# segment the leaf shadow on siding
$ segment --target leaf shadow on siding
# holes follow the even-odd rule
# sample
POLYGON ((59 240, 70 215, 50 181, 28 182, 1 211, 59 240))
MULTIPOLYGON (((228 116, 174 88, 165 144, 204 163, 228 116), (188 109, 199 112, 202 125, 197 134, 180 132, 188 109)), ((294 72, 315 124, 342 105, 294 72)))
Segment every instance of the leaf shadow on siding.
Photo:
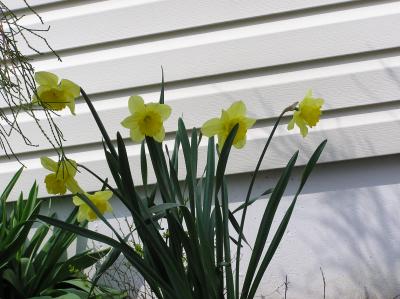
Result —
POLYGON ((335 197, 334 192, 323 195, 319 199, 324 205, 320 207, 324 210, 312 216, 319 231, 323 231, 317 239, 305 234, 300 237, 314 253, 316 259, 324 270, 328 283, 328 292, 345 299, 349 295, 348 291, 358 290, 370 295, 364 298, 392 298, 400 293, 399 281, 400 281, 398 241, 400 237, 399 232, 400 223, 399 218, 400 210, 398 202, 394 198, 398 198, 399 186, 396 191, 389 194, 390 189, 379 187, 375 188, 364 188, 348 190, 340 197, 335 197), (346 282, 346 287, 339 284, 344 278, 346 282), (354 290, 349 290, 349 285, 354 290), (330 248, 326 250, 328 243, 330 248), (321 248, 325 248, 324 252, 321 248))
MULTIPOLYGON (((349 180, 350 184, 357 181, 361 178, 365 181, 362 189, 358 183, 343 194, 338 191, 339 197, 335 197, 335 191, 322 194, 320 201, 324 203, 324 207, 329 213, 329 218, 316 215, 316 225, 326 232, 324 240, 316 240, 307 235, 302 236, 321 262, 321 267, 325 264, 330 266, 324 270, 329 282, 329 271, 340 273, 357 288, 360 290, 360 298, 396 298, 400 293, 400 251, 399 247, 400 233, 400 170, 400 155, 393 155, 368 159, 361 159, 364 163, 354 167, 359 170, 349 180), (335 252, 326 252, 318 250, 320 242, 333 244, 335 252)), ((333 282, 329 286, 334 294, 343 298, 349 295, 342 287, 333 282)), ((364 138, 359 146, 367 148, 378 155, 378 151, 370 139, 364 138)), ((354 76, 352 81, 361 87, 370 96, 376 93, 354 76)), ((400 80, 395 72, 387 67, 388 78, 396 82, 400 87, 400 80)), ((391 139, 389 134, 383 142, 391 143, 391 139)), ((351 136, 341 136, 346 139, 352 144, 351 136)), ((393 128, 392 133, 400 132, 399 128, 393 128)), ((400 138, 397 134, 392 138, 400 138)), ((391 114, 390 109, 386 113, 391 114)), ((347 171, 353 171, 350 167, 347 171)))

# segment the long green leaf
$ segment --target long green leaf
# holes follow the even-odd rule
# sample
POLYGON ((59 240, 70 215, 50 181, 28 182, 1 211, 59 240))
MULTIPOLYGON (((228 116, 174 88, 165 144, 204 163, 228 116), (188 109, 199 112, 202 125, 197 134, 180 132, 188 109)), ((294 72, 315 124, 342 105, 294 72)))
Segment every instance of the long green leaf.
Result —
POLYGON ((119 190, 120 188, 121 190, 121 179, 119 174, 119 170, 118 159, 113 156, 109 150, 107 150, 106 145, 103 141, 102 143, 103 147, 107 162, 107 163, 112 174, 115 182, 119 190))
POLYGON ((159 147, 161 146, 151 137, 146 136, 146 141, 150 155, 151 160, 153 165, 153 169, 157 179, 158 187, 160 191, 161 196, 164 202, 173 202, 171 197, 172 183, 170 182, 166 165, 164 165, 165 159, 165 155, 164 157, 163 152, 159 147))
POLYGON ((161 68, 162 74, 162 78, 161 89, 159 102, 160 104, 164 104, 164 94, 165 88, 164 84, 165 86, 164 77, 164 71, 162 66, 161 68))
POLYGON ((214 209, 215 213, 215 236, 216 244, 215 242, 216 252, 216 270, 217 274, 218 292, 219 298, 224 298, 224 294, 223 273, 222 267, 223 259, 223 248, 224 244, 223 231, 223 222, 222 218, 221 209, 218 199, 215 199, 215 205, 214 209))
POLYGON ((301 183, 297 192, 299 194, 302 190, 311 173, 315 166, 327 143, 327 140, 324 140, 317 148, 314 152, 306 166, 302 175, 301 183))
POLYGON ((222 209, 223 229, 223 236, 224 250, 225 264, 226 262, 225 271, 226 285, 227 299, 234 299, 235 292, 234 287, 233 276, 233 272, 231 262, 230 241, 228 221, 229 223, 229 213, 227 187, 224 179, 223 181, 222 192, 222 206, 221 204, 222 209))
POLYGON ((165 203, 163 204, 159 204, 149 208, 149 212, 152 213, 156 214, 160 213, 164 213, 169 210, 175 208, 182 206, 182 204, 176 203, 165 203))
POLYGON ((118 248, 112 248, 112 249, 107 256, 105 260, 101 263, 99 268, 97 269, 93 279, 91 288, 89 292, 89 295, 91 295, 99 280, 106 271, 111 267, 121 254, 121 250, 118 248))
MULTIPOLYGON (((240 228, 239 224, 236 219, 232 212, 229 210, 228 209, 228 214, 229 220, 231 224, 235 230, 237 234, 240 234, 240 228)), ((242 238, 245 243, 250 247, 251 247, 244 235, 243 234, 242 238)))
POLYGON ((184 204, 184 199, 181 188, 179 183, 178 176, 175 165, 173 164, 173 160, 167 154, 170 170, 170 178, 174 187, 174 193, 177 197, 180 204, 184 204))
POLYGON ((189 192, 189 199, 190 209, 193 214, 195 214, 195 185, 196 175, 193 168, 195 164, 193 161, 191 146, 188 138, 187 131, 182 118, 179 118, 178 123, 178 132, 182 147, 186 168, 186 181, 188 186, 189 192))
MULTIPOLYGON (((146 226, 144 219, 150 218, 147 213, 140 215, 137 210, 133 210, 133 215, 139 234, 142 238, 143 243, 151 244, 152 253, 159 263, 157 263, 159 271, 164 272, 163 267, 169 271, 165 273, 169 276, 170 281, 174 281, 173 288, 178 292, 182 292, 187 298, 191 298, 189 284, 184 280, 183 273, 180 273, 173 262, 173 257, 157 231, 154 223, 152 227, 146 226)), ((125 194, 132 194, 132 199, 141 211, 143 213, 145 210, 140 201, 136 199, 136 192, 130 192, 133 187, 133 181, 132 181, 125 147, 120 134, 117 134, 117 138, 120 161, 120 168, 121 172, 124 171, 121 175, 122 179, 127 179, 126 183, 124 184, 125 194)), ((157 149, 154 141, 152 138, 146 137, 146 141, 148 145, 149 151, 154 165, 155 161, 160 155, 159 149, 157 149)), ((168 192, 168 189, 161 191, 161 193, 168 192)), ((165 159, 163 156, 162 158, 165 163, 165 159)), ((158 182, 161 189, 160 181, 158 181, 158 182)), ((160 167, 164 167, 162 163, 160 167)))
POLYGON ((63 221, 42 215, 38 215, 38 219, 43 221, 49 224, 68 231, 82 236, 91 239, 104 243, 111 246, 115 248, 121 248, 121 246, 119 242, 109 237, 104 235, 73 224, 70 224, 63 221))
POLYGON ((209 235, 210 231, 214 231, 213 223, 211 218, 211 209, 213 194, 214 179, 215 165, 215 150, 214 139, 215 138, 211 137, 208 144, 207 159, 205 174, 205 179, 202 180, 203 190, 203 207, 197 209, 198 214, 197 218, 197 222, 199 233, 200 243, 202 252, 207 256, 208 267, 214 267, 214 237, 209 235))
POLYGON ((1 203, 2 202, 5 202, 7 199, 12 190, 20 176, 23 170, 23 167, 21 167, 15 174, 11 180, 7 185, 4 190, 0 198, 1 203))
POLYGON ((102 135, 109 150, 116 160, 118 156, 116 151, 106 130, 99 116, 90 99, 82 88, 80 88, 80 91, 93 116, 99 129, 100 129, 102 135))
POLYGON ((257 267, 270 231, 271 226, 277 209, 284 192, 286 188, 291 174, 298 156, 298 150, 292 157, 283 171, 276 186, 273 191, 269 200, 261 221, 254 246, 251 256, 248 268, 246 272, 245 278, 242 289, 241 298, 247 298, 248 292, 250 288, 251 283, 256 272, 257 267))
POLYGON ((317 148, 314 152, 312 156, 304 169, 299 187, 291 204, 285 214, 283 218, 265 255, 260 266, 252 284, 249 294, 248 298, 252 298, 254 297, 263 276, 282 238, 288 224, 296 203, 298 197, 316 164, 328 140, 324 140, 317 148))
MULTIPOLYGON (((57 268, 55 265, 59 262, 65 260, 66 252, 68 248, 76 238, 76 235, 68 231, 56 228, 50 238, 43 247, 34 260, 35 268, 38 272, 36 276, 31 278, 29 281, 31 285, 31 292, 35 294, 48 287, 48 282, 52 280, 56 276, 57 268)), ((67 223, 77 225, 76 216, 78 211, 78 207, 75 207, 66 220, 67 223)))
POLYGON ((37 228, 27 247, 23 250, 22 256, 27 257, 31 257, 35 255, 41 245, 47 234, 49 230, 49 226, 45 225, 42 225, 38 228, 37 228))
MULTIPOLYGON (((269 136, 265 145, 259 158, 251 179, 247 193, 242 214, 240 224, 240 232, 238 239, 238 243, 236 252, 236 256, 239 257, 241 256, 241 247, 245 220, 246 218, 248 205, 256 178, 258 174, 258 172, 267 150, 275 133, 280 121, 286 112, 293 110, 293 104, 283 110, 277 119, 269 136)), ((235 281, 236 291, 235 298, 238 299, 240 298, 239 286, 240 260, 236 258, 235 277, 235 281)))
POLYGON ((84 252, 75 255, 65 261, 58 262, 54 267, 59 269, 53 276, 53 278, 47 283, 50 285, 56 284, 66 279, 71 276, 70 270, 69 269, 71 266, 78 270, 82 271, 88 268, 96 263, 104 257, 110 250, 108 248, 103 250, 95 252, 88 250, 84 252))
MULTIPOLYGON (((214 137, 212 137, 208 139, 207 158, 206 171, 204 191, 203 207, 203 211, 204 217, 205 217, 209 218, 211 210, 212 200, 214 185, 215 163, 215 144, 214 137)), ((206 224, 207 220, 206 222, 204 218, 204 221, 206 224)))
POLYGON ((93 211, 99 219, 100 219, 108 226, 118 239, 121 242, 123 242, 123 239, 115 229, 107 220, 99 210, 97 207, 85 194, 77 193, 77 195, 81 200, 85 202, 85 204, 89 206, 93 211))
POLYGON ((233 142, 238 130, 240 124, 236 124, 232 129, 228 135, 221 151, 217 166, 216 174, 215 193, 216 194, 218 193, 222 185, 223 180, 227 163, 229 155, 233 142))
POLYGON ((191 259, 187 262, 196 274, 196 279, 201 283, 198 287, 199 291, 198 297, 203 298, 207 297, 211 299, 213 298, 218 299, 218 285, 216 279, 216 274, 214 270, 213 264, 214 264, 209 255, 208 252, 204 252, 198 241, 199 239, 195 221, 196 219, 187 207, 182 207, 181 210, 184 217, 186 226, 188 231, 189 239, 189 244, 185 246, 185 251, 191 259))
POLYGON ((146 198, 147 196, 147 187, 148 175, 147 171, 148 171, 146 154, 145 151, 145 140, 143 140, 141 144, 140 163, 141 167, 141 171, 142 181, 145 192, 146 198))
POLYGON ((154 281, 155 279, 158 285, 164 287, 165 291, 171 293, 171 290, 169 286, 164 284, 161 278, 151 269, 147 268, 141 260, 140 262, 140 258, 131 248, 127 248, 127 246, 111 238, 96 232, 91 231, 85 228, 81 227, 52 218, 47 216, 39 215, 37 218, 47 223, 74 233, 109 245, 122 251, 131 263, 142 273, 149 283, 154 287, 154 281))
MULTIPOLYGON (((124 142, 119 132, 117 132, 118 157, 118 167, 121 179, 121 191, 123 194, 123 201, 130 207, 129 209, 132 214, 137 213, 141 215, 144 213, 143 205, 141 201, 137 199, 136 192, 130 168, 130 165, 124 142)), ((136 226, 139 224, 135 222, 136 226)), ((133 219, 135 220, 135 216, 133 219)))
POLYGON ((243 209, 244 209, 245 206, 249 206, 259 199, 263 196, 270 194, 273 192, 273 188, 269 188, 260 195, 256 197, 249 200, 247 204, 245 203, 242 204, 232 211, 232 214, 234 214, 239 211, 243 209))

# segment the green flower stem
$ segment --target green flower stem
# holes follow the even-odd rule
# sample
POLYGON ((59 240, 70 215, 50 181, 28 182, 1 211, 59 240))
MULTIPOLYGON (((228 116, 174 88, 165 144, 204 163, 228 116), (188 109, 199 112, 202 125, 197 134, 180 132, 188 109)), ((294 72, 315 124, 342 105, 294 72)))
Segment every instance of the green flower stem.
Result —
POLYGON ((280 121, 286 112, 293 111, 297 105, 297 102, 284 109, 277 119, 271 132, 261 154, 255 169, 253 173, 252 177, 246 197, 240 224, 239 236, 238 236, 236 256, 235 280, 236 292, 236 299, 239 299, 240 296, 239 287, 240 259, 241 247, 243 236, 244 223, 245 221, 248 205, 256 177, 267 150, 274 134, 278 126, 280 121))
POLYGON ((122 195, 120 194, 118 190, 114 189, 113 187, 108 184, 106 180, 104 180, 99 176, 91 170, 85 166, 81 164, 78 163, 77 166, 84 169, 92 175, 98 180, 105 186, 109 189, 120 199, 121 199, 122 195))

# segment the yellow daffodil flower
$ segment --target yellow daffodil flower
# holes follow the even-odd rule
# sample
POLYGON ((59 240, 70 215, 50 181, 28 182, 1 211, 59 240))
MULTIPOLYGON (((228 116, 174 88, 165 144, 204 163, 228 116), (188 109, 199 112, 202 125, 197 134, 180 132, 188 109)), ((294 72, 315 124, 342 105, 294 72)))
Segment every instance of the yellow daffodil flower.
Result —
POLYGON ((153 103, 145 104, 141 96, 131 96, 128 104, 129 110, 132 115, 126 118, 121 122, 122 126, 130 129, 130 136, 133 141, 140 142, 147 136, 153 137, 157 142, 162 142, 165 136, 165 130, 163 124, 164 121, 169 118, 171 111, 171 107, 165 104, 153 103))
POLYGON ((299 107, 294 113, 292 120, 289 123, 287 128, 289 130, 293 129, 295 123, 300 129, 301 134, 304 138, 308 134, 308 130, 307 126, 311 128, 317 124, 319 120, 322 113, 321 108, 324 102, 324 100, 320 98, 313 98, 311 89, 309 90, 306 95, 304 99, 300 102, 299 107))
POLYGON ((67 105, 71 112, 71 113, 75 115, 75 100, 80 94, 80 87, 71 81, 63 78, 60 82, 57 76, 53 73, 47 72, 41 71, 43 72, 35 72, 35 79, 39 86, 37 88, 37 94, 33 96, 33 103, 38 103, 45 108, 52 110, 58 111, 64 109, 67 105))
MULTIPOLYGON (((100 213, 104 214, 106 212, 111 212, 112 208, 109 202, 109 200, 113 195, 112 191, 99 191, 92 194, 85 193, 86 197, 96 206, 100 213)), ((74 196, 73 201, 74 205, 79 206, 77 218, 78 221, 81 222, 85 220, 92 221, 96 220, 97 216, 95 212, 78 196, 74 196)))
POLYGON ((218 136, 218 148, 221 152, 224 143, 230 132, 236 124, 239 124, 238 130, 235 137, 232 145, 239 149, 243 147, 246 143, 246 136, 247 130, 253 126, 256 121, 255 119, 246 117, 246 106, 242 101, 238 101, 234 103, 226 110, 222 110, 221 117, 211 119, 204 123, 201 129, 202 134, 208 137, 216 135, 218 136))
POLYGON ((76 174, 77 165, 75 161, 70 159, 61 161, 58 163, 47 157, 41 157, 41 163, 44 168, 53 172, 45 177, 45 181, 47 192, 50 194, 59 194, 61 195, 66 193, 67 189, 73 193, 82 192, 82 190, 74 178, 76 174))

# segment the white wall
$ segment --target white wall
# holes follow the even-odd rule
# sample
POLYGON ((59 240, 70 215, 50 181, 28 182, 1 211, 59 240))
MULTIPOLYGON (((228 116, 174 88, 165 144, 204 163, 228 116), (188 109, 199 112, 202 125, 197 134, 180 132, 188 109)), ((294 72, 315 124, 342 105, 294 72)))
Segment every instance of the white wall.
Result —
MULTIPOLYGON (((283 108, 302 97, 307 89, 311 88, 326 101, 324 118, 305 140, 296 131, 287 132, 284 125, 279 129, 268 159, 262 166, 264 177, 258 184, 271 184, 279 174, 279 170, 298 147, 301 151, 299 166, 303 165, 310 153, 326 137, 329 142, 321 159, 323 163, 313 175, 297 207, 285 237, 259 291, 266 298, 282 298, 282 294, 274 293, 287 274, 290 282, 288 298, 322 298, 322 280, 319 267, 323 268, 327 281, 327 293, 330 298, 391 298, 400 293, 399 235, 400 221, 399 174, 400 122, 400 37, 398 33, 400 22, 400 1, 305 0, 199 1, 170 0, 144 1, 113 0, 107 1, 75 1, 34 0, 30 1, 52 29, 45 35, 64 60, 60 64, 41 43, 36 45, 47 54, 36 57, 28 47, 23 51, 32 56, 37 70, 49 70, 78 83, 90 94, 108 130, 113 135, 119 129, 127 138, 129 133, 118 124, 127 114, 127 98, 133 94, 142 94, 147 101, 157 101, 160 81, 160 65, 164 67, 167 82, 166 101, 174 110, 166 126, 168 140, 173 139, 177 118, 183 114, 187 127, 200 126, 208 118, 218 115, 220 109, 239 99, 246 101, 250 114, 258 119, 256 127, 249 132, 246 149, 233 152, 228 171, 234 183, 232 207, 240 202, 261 148, 274 120, 283 108)), ((66 114, 58 121, 67 139, 65 144, 70 157, 107 176, 106 164, 102 152, 99 133, 83 101, 78 101, 76 118, 66 114)), ((38 159, 42 155, 52 155, 51 149, 29 120, 21 128, 40 144, 40 148, 27 147, 17 139, 13 140, 15 150, 27 167, 19 187, 27 189, 34 177, 41 182, 45 174, 38 159)), ((19 166, 16 162, 0 157, 0 188, 19 166)), ((266 202, 261 201, 252 208, 247 227, 250 240, 266 202)), ((88 191, 99 188, 98 183, 84 175, 79 175, 80 182, 88 191)), ((135 171, 138 164, 139 146, 129 143, 129 154, 135 171)), ((23 0, 7 0, 11 8, 21 9, 23 0)), ((28 15, 23 22, 36 26, 34 17, 28 15)), ((60 210, 68 209, 69 203, 59 202, 60 210)), ((205 154, 203 145, 199 156, 203 163, 205 154)), ((286 206, 290 198, 290 191, 282 204, 286 206)), ((115 201, 116 213, 124 214, 115 201)), ((134 171, 136 180, 140 185, 140 174, 134 171)))

